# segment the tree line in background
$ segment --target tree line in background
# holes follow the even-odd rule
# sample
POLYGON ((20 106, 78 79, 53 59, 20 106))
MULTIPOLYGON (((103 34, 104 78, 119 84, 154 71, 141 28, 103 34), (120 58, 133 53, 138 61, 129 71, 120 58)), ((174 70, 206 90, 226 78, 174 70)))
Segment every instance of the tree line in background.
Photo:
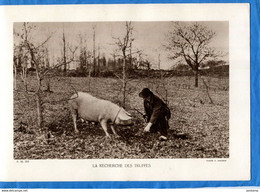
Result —
MULTIPOLYGON (((47 42, 39 47, 34 52, 37 57, 40 67, 46 69, 55 67, 57 71, 63 71, 65 75, 69 71, 76 71, 79 76, 88 76, 90 72, 93 77, 102 75, 104 72, 111 71, 118 71, 122 70, 125 61, 126 70, 138 69, 142 69, 151 70, 151 64, 148 60, 144 58, 141 50, 133 50, 132 46, 134 39, 132 35, 133 28, 129 28, 125 30, 132 32, 127 33, 125 37, 129 36, 128 44, 123 53, 122 50, 122 46, 119 41, 119 38, 114 38, 114 43, 118 48, 109 57, 100 51, 100 46, 95 44, 96 34, 94 26, 93 29, 93 46, 92 50, 88 49, 86 41, 82 35, 79 35, 79 45, 73 47, 67 40, 64 30, 61 37, 62 41, 61 53, 59 57, 55 58, 51 58, 49 52, 47 42), (57 63, 60 67, 56 67, 57 63)), ((27 35, 31 36, 30 32, 37 27, 25 22, 23 25, 22 31, 14 31, 14 36, 20 38, 19 44, 14 45, 14 70, 20 71, 24 70, 35 71, 35 65, 32 59, 27 46, 26 47, 24 36, 25 38, 25 31, 27 31, 27 35)), ((126 22, 127 24, 131 25, 131 22, 126 22)), ((50 40, 52 35, 49 36, 50 40)))
MULTIPOLYGON (((126 22, 125 26, 126 32, 125 36, 121 39, 116 37, 112 37, 117 48, 109 57, 100 51, 100 45, 96 45, 96 30, 94 25, 93 28, 93 47, 91 51, 87 46, 88 42, 83 35, 79 35, 79 44, 73 47, 67 40, 64 29, 61 37, 62 41, 61 54, 54 62, 54 58, 50 58, 47 42, 39 47, 34 52, 35 56, 37 56, 37 61, 40 65, 39 67, 47 69, 55 67, 57 71, 62 71, 65 76, 69 70, 71 76, 113 76, 115 71, 122 71, 125 66, 125 71, 143 70, 160 69, 159 58, 155 68, 151 63, 144 55, 143 50, 133 50, 134 38, 133 32, 134 28, 131 22, 126 22), (127 46, 123 44, 127 42, 127 46)), ((173 27, 166 35, 166 42, 162 43, 169 54, 169 58, 172 59, 175 64, 171 70, 186 71, 190 70, 194 72, 195 80, 195 86, 198 87, 198 79, 199 71, 208 67, 212 67, 225 64, 219 57, 223 56, 223 53, 217 52, 214 47, 209 46, 211 41, 215 37, 216 33, 205 26, 197 22, 190 24, 179 22, 174 22, 173 27)), ((14 46, 14 68, 15 72, 20 71, 24 73, 28 70, 36 70, 35 65, 29 52, 28 49, 23 40, 20 43, 14 46)), ((31 30, 35 29, 36 27, 28 23, 22 27, 22 31, 18 32, 14 31, 14 36, 24 38, 27 26, 27 36, 30 36, 31 30)))

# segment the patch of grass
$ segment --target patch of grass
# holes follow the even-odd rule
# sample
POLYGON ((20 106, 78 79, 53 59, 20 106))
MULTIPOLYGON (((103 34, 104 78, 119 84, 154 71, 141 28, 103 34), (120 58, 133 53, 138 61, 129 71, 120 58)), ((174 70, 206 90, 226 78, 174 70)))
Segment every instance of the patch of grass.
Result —
MULTIPOLYGON (((78 120, 78 124, 79 134, 74 133, 73 123, 69 110, 68 105, 66 101, 59 101, 69 99, 74 91, 71 87, 72 86, 79 91, 86 91, 97 97, 109 100, 120 105, 122 95, 120 92, 120 81, 115 78, 92 78, 91 83, 90 92, 88 85, 88 78, 80 77, 54 77, 51 82, 51 89, 54 93, 45 93, 44 115, 45 119, 44 126, 48 128, 50 132, 50 136, 43 135, 36 125, 37 120, 36 117, 35 101, 33 97, 27 98, 22 94, 14 92, 14 159, 93 159, 108 158, 112 159, 117 158, 121 159, 126 158, 224 158, 229 157, 229 92, 227 88, 229 84, 228 78, 207 78, 206 81, 212 88, 209 92, 215 104, 211 104, 201 81, 198 89, 193 87, 194 81, 194 77, 173 77, 165 80, 165 85, 168 91, 169 106, 172 113, 172 117, 169 122, 170 128, 168 135, 168 140, 162 142, 158 140, 159 134, 154 133, 143 133, 145 123, 140 115, 132 109, 136 108, 143 112, 143 103, 138 94, 142 88, 149 87, 156 95, 164 94, 159 81, 155 79, 149 78, 133 80, 128 84, 127 104, 126 109, 133 115, 135 123, 134 126, 125 126, 127 127, 115 126, 120 137, 116 138, 111 133, 112 139, 105 138, 105 134, 100 125, 94 125, 78 120), (21 122, 28 124, 28 129, 34 131, 30 132, 23 132, 19 131, 19 123, 21 122), (182 133, 186 137, 180 137, 175 133, 182 133)), ((35 83, 35 79, 30 79, 29 83, 32 88, 35 83)))

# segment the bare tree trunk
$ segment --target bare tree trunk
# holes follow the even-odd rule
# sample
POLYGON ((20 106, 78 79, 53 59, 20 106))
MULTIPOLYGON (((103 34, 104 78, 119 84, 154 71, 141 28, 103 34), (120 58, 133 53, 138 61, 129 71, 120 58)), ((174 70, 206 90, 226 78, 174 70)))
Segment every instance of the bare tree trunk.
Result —
POLYGON ((130 70, 133 69, 132 64, 132 41, 130 41, 130 45, 129 48, 130 46, 129 51, 129 66, 130 70))
MULTIPOLYGON (((37 120, 39 129, 42 129, 43 125, 43 114, 42 97, 41 96, 42 92, 42 88, 41 90, 42 85, 41 82, 42 80, 40 76, 39 65, 36 63, 35 62, 37 82, 38 86, 35 94, 36 98, 37 114, 37 118, 38 116, 37 120)), ((34 61, 35 61, 33 52, 31 49, 31 53, 33 60, 34 61)))
POLYGON ((26 93, 28 91, 27 84, 27 69, 28 68, 24 67, 23 66, 21 75, 24 85, 26 93))
POLYGON ((67 70, 66 57, 66 41, 64 31, 64 27, 63 30, 63 39, 62 37, 63 43, 63 57, 64 69, 65 74, 67 70))
MULTIPOLYGON (((123 60, 123 64, 122 77, 123 75, 122 80, 119 76, 119 78, 122 82, 123 86, 123 97, 122 106, 125 107, 126 101, 126 91, 127 83, 126 70, 127 54, 126 54, 129 50, 130 54, 130 58, 132 53, 131 51, 132 43, 133 39, 131 37, 133 28, 131 26, 131 22, 126 22, 126 34, 123 40, 117 39, 119 41, 116 44, 118 45, 122 52, 123 60)), ((114 58, 115 60, 115 57, 114 58)))
POLYGON ((202 78, 201 78, 206 88, 206 92, 208 96, 208 97, 210 100, 210 104, 214 104, 214 103, 211 97, 209 92, 209 88, 204 79, 202 78))
POLYGON ((14 64, 14 89, 17 90, 17 68, 14 64))
POLYGON ((160 95, 163 100, 167 105, 169 104, 168 101, 168 92, 165 84, 165 80, 163 76, 163 72, 161 68, 161 63, 160 54, 158 54, 158 68, 160 77, 160 81, 156 89, 157 93, 160 95), (164 94, 163 92, 165 92, 165 96, 164 94), (161 88, 161 92, 160 90, 161 88))
POLYGON ((50 88, 50 78, 48 78, 46 79, 47 87, 46 91, 50 93, 51 92, 52 92, 50 88))
POLYGON ((97 74, 99 77, 100 69, 100 48, 98 45, 98 52, 97 65, 97 74))
POLYGON ((91 87, 91 69, 89 70, 88 81, 88 90, 90 93, 91 87))
POLYGON ((95 60, 96 59, 95 56, 95 27, 93 27, 93 75, 95 76, 96 71, 95 60))
POLYGON ((195 87, 198 87, 198 71, 196 71, 195 74, 195 87))
POLYGON ((199 70, 198 65, 196 65, 195 70, 195 87, 198 87, 198 80, 199 70))
POLYGON ((36 96, 37 112, 37 118, 38 116, 37 120, 37 123, 39 128, 42 129, 43 124, 43 120, 42 107, 42 101, 40 92, 38 92, 37 94, 36 92, 36 96))
POLYGON ((90 61, 89 65, 88 78, 88 90, 90 93, 91 89, 91 74, 93 69, 94 61, 93 59, 93 64, 92 66, 90 61))
POLYGON ((123 107, 125 107, 126 97, 126 58, 124 55, 123 62, 123 104, 122 102, 123 107))
POLYGON ((39 129, 42 129, 43 123, 43 113, 42 100, 41 96, 42 92, 41 86, 42 87, 41 81, 42 81, 40 74, 39 63, 36 62, 35 56, 33 50, 27 40, 26 42, 27 46, 30 52, 31 57, 33 62, 34 62, 36 71, 37 85, 37 90, 35 92, 36 101, 37 111, 37 122, 39 129))
POLYGON ((160 62, 160 53, 158 56, 158 67, 160 74, 160 79, 162 82, 162 73, 160 65, 161 60, 160 62))
POLYGON ((116 56, 117 55, 113 54, 113 64, 112 68, 114 71, 116 64, 116 56))

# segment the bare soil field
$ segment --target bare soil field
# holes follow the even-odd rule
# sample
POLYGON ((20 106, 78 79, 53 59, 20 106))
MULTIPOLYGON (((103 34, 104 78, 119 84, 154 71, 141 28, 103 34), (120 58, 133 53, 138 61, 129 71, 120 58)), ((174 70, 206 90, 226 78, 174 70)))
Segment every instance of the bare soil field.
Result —
MULTIPOLYGON (((96 159, 107 158, 111 159, 118 158, 194 158, 229 158, 229 82, 228 77, 222 78, 204 77, 207 87, 200 78, 198 88, 194 88, 194 77, 190 77, 175 77, 167 78, 162 81, 154 78, 136 79, 131 80, 127 85, 128 88, 126 110, 132 114, 134 118, 134 125, 125 127, 115 126, 120 137, 116 138, 111 133, 112 139, 106 138, 101 126, 85 122, 78 121, 79 134, 74 133, 73 124, 68 105, 68 100, 74 92, 74 90, 88 92, 96 97, 109 100, 120 105, 122 100, 121 83, 119 79, 113 78, 91 78, 90 84, 88 77, 55 77, 51 79, 50 87, 52 92, 45 92, 43 107, 44 107, 44 126, 51 131, 47 137, 37 126, 36 103, 33 96, 24 97, 24 93, 15 91, 14 92, 14 159, 96 159), (146 124, 139 113, 134 110, 134 107, 143 113, 143 104, 142 99, 138 97, 138 93, 145 87, 150 88, 156 95, 165 97, 165 92, 162 84, 167 90, 167 98, 171 110, 172 116, 169 122, 170 128, 167 141, 158 141, 159 134, 155 133, 144 133, 143 130, 146 124), (21 122, 27 125, 25 129, 21 128, 21 122), (182 133, 181 136, 177 133, 182 133)), ((31 76, 29 82, 28 88, 31 90, 36 82, 31 76)), ((18 78, 18 90, 21 90, 22 84, 18 78)))

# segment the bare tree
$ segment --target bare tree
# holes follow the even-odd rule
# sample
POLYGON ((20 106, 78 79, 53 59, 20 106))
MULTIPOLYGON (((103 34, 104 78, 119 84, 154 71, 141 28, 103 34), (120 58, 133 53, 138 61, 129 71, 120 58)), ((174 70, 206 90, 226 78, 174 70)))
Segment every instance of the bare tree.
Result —
POLYGON ((182 22, 176 22, 172 24, 174 28, 167 34, 167 44, 165 45, 166 49, 170 51, 171 55, 171 59, 177 60, 181 60, 191 67, 195 74, 195 87, 198 87, 198 83, 199 69, 200 66, 205 60, 219 56, 215 49, 210 46, 210 43, 216 34, 213 30, 211 30, 207 27, 197 22, 188 23, 182 22))
POLYGON ((16 51, 14 51, 13 65, 14 71, 14 81, 13 79, 14 83, 14 89, 17 90, 17 68, 19 60, 18 59, 16 51))
POLYGON ((99 76, 100 72, 100 46, 98 46, 98 51, 97 62, 97 66, 96 75, 99 76))
POLYGON ((123 107, 125 107, 126 99, 127 78, 126 73, 126 66, 127 58, 128 56, 132 57, 132 43, 134 40, 133 36, 132 38, 133 27, 131 23, 132 22, 126 22, 125 25, 126 32, 123 38, 114 38, 116 42, 115 43, 121 51, 123 60, 122 76, 123 77, 119 79, 122 81, 123 89, 123 99, 122 103, 123 107))
MULTIPOLYGON (((25 89, 25 94, 34 96, 36 100, 37 112, 37 124, 40 129, 44 128, 43 127, 43 103, 44 105, 43 98, 44 97, 43 90, 43 80, 47 78, 57 69, 68 64, 73 61, 75 52, 77 48, 77 47, 73 50, 70 49, 72 53, 72 57, 65 63, 63 61, 51 67, 46 68, 45 66, 42 58, 46 58, 46 52, 42 51, 47 49, 44 46, 50 39, 52 36, 52 34, 49 36, 42 42, 36 45, 29 37, 31 34, 32 25, 29 24, 24 22, 23 25, 23 29, 21 34, 19 34, 22 40, 22 46, 24 49, 24 55, 27 56, 23 58, 27 60, 26 62, 30 61, 32 66, 35 68, 35 74, 37 82, 37 83, 33 90, 32 88, 29 90, 25 89)), ((23 71, 22 74, 25 78, 27 72, 28 71, 23 71)), ((27 64, 26 66, 26 70, 27 70, 27 64)))
POLYGON ((32 62, 33 62, 35 67, 37 80, 37 84, 36 89, 32 94, 34 94, 36 98, 38 123, 39 128, 42 128, 43 118, 42 111, 43 113, 42 106, 42 79, 40 73, 40 63, 38 63, 38 59, 36 58, 35 54, 41 46, 47 42, 50 38, 49 36, 40 46, 36 47, 29 41, 28 36, 29 31, 30 27, 28 27, 28 23, 23 22, 24 36, 24 44, 27 49, 28 50, 31 57, 32 62))
MULTIPOLYGON (((31 59, 27 46, 26 42, 30 40, 31 39, 30 34, 31 30, 35 27, 31 25, 27 26, 26 27, 27 23, 25 23, 23 24, 22 33, 19 33, 14 30, 14 38, 21 38, 23 41, 18 44, 17 43, 14 47, 14 62, 15 78, 16 80, 17 73, 17 68, 21 69, 20 70, 21 79, 23 82, 25 91, 27 91, 27 84, 28 86, 27 79, 27 71, 30 66, 29 67, 30 63, 32 65, 31 59)), ((16 81, 15 82, 15 90, 16 88, 16 81)))
POLYGON ((67 60, 66 55, 66 41, 64 29, 64 23, 63 25, 63 34, 62 38, 63 46, 63 57, 64 69, 64 73, 68 72, 67 71, 67 69, 66 58, 67 60))
MULTIPOLYGON (((18 70, 20 66, 21 54, 21 47, 18 43, 17 45, 15 39, 14 42, 14 46, 13 61, 13 66, 14 72, 13 70, 14 76, 14 89, 17 90, 17 76, 18 70)), ((18 36, 15 30, 13 31, 14 35, 14 39, 18 37, 18 36)))
POLYGON ((93 26, 93 76, 97 75, 96 74, 96 26, 93 26))
POLYGON ((159 72, 160 80, 153 84, 156 84, 156 90, 155 88, 156 93, 160 96, 167 105, 169 105, 168 94, 167 83, 165 82, 167 82, 163 74, 163 72, 161 68, 161 56, 162 55, 158 54, 158 68, 159 72))
POLYGON ((83 73, 86 73, 87 69, 88 59, 88 53, 87 48, 86 41, 83 36, 84 35, 79 34, 79 42, 80 46, 78 47, 80 47, 79 60, 79 66, 76 66, 77 70, 78 70, 83 73))

